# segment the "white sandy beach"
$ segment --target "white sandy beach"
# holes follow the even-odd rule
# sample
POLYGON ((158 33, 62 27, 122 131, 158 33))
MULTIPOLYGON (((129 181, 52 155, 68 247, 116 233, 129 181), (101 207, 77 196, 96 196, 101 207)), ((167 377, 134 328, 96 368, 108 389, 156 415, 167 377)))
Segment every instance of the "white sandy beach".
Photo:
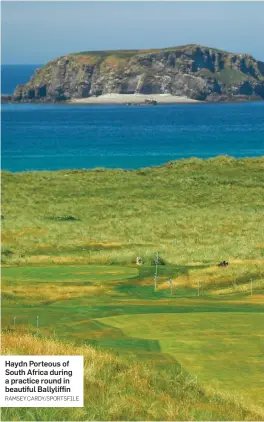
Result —
POLYGON ((181 96, 176 96, 169 94, 152 94, 148 95, 142 94, 124 94, 113 93, 101 95, 97 97, 93 97, 77 99, 73 99, 69 101, 70 103, 81 104, 130 104, 128 103, 135 104, 144 104, 146 100, 156 101, 158 104, 163 103, 163 104, 190 103, 198 103, 202 101, 200 101, 181 96))

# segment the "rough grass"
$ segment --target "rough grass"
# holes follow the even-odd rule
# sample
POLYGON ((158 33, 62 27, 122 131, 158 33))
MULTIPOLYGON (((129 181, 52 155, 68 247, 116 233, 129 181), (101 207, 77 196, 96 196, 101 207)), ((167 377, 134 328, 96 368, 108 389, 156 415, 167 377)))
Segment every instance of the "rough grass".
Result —
POLYGON ((77 347, 69 343, 62 343, 53 339, 41 338, 27 334, 10 333, 3 333, 2 344, 2 350, 4 354, 61 355, 84 355, 84 378, 85 404, 84 408, 2 408, 1 420, 22 420, 33 421, 40 420, 44 421, 55 420, 182 420, 260 420, 260 414, 252 410, 246 410, 241 403, 235 401, 230 397, 224 397, 213 392, 209 395, 200 388, 194 377, 183 372, 176 366, 168 371, 164 370, 158 371, 148 366, 116 357, 108 353, 89 347, 77 347))
MULTIPOLYGON (((235 293, 242 292, 249 293, 251 290, 251 279, 255 291, 263 290, 264 284, 264 264, 263 260, 255 260, 249 262, 241 260, 240 262, 234 261, 229 262, 229 267, 220 268, 217 266, 207 266, 204 268, 195 268, 190 267, 186 273, 173 280, 174 288, 177 290, 185 288, 197 288, 198 282, 199 280, 200 290, 203 294, 215 294, 219 295, 229 293, 235 293)), ((160 284, 159 289, 168 289, 167 282, 166 280, 165 282, 160 284)))
POLYGON ((114 264, 124 265, 135 263, 137 256, 142 256, 144 263, 150 263, 157 249, 166 264, 184 264, 196 262, 213 265, 224 259, 229 260, 263 260, 264 252, 263 244, 264 232, 264 158, 234 160, 227 157, 206 160, 193 159, 176 161, 160 167, 135 171, 109 170, 10 173, 2 172, 3 188, 2 213, 4 217, 2 224, 3 235, 2 239, 4 251, 2 258, 4 264, 63 263, 114 264), (64 221, 60 216, 74 216, 75 220, 64 221))

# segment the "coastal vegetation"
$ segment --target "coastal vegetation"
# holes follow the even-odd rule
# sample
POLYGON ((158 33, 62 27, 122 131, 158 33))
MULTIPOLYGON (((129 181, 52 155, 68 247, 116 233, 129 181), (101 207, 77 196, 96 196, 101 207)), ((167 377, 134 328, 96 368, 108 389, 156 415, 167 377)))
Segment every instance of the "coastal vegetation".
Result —
POLYGON ((166 264, 179 264, 200 263, 213 266, 224 259, 237 263, 244 262, 249 266, 262 262, 264 254, 263 234, 264 198, 263 157, 257 158, 234 159, 230 157, 218 157, 206 160, 196 159, 181 160, 169 163, 163 166, 130 171, 118 169, 114 170, 97 169, 91 170, 64 170, 56 172, 32 172, 14 173, 2 171, 3 190, 2 195, 2 224, 3 264, 47 264, 57 263, 114 264, 126 265, 135 263, 137 256, 142 256, 144 264, 151 264, 157 250, 166 264))
POLYGON ((168 368, 160 368, 125 358, 88 346, 76 346, 69 342, 63 342, 43 336, 36 336, 21 332, 5 332, 3 336, 3 350, 4 354, 59 355, 84 355, 84 397, 85 406, 81 408, 2 408, 1 420, 47 421, 54 420, 60 421, 65 420, 77 421, 94 420, 236 420, 260 420, 262 414, 252 410, 247 410, 243 404, 228 394, 218 393, 212 389, 207 391, 200 387, 195 378, 181 370, 177 364, 172 365, 168 368))
POLYGON ((81 409, 3 409, 2 420, 257 420, 263 420, 263 351, 262 332, 264 313, 263 299, 264 279, 264 194, 264 157, 238 159, 218 157, 206 160, 192 159, 175 161, 162 166, 129 171, 118 169, 70 170, 14 173, 3 171, 2 212, 2 346, 4 354, 80 354, 85 356, 85 407, 81 409), (155 256, 159 252, 157 287, 154 291, 155 256), (142 257, 143 266, 136 266, 137 256, 142 257), (228 261, 228 267, 217 266, 223 260, 228 261), (36 332, 36 316, 40 326, 36 332))

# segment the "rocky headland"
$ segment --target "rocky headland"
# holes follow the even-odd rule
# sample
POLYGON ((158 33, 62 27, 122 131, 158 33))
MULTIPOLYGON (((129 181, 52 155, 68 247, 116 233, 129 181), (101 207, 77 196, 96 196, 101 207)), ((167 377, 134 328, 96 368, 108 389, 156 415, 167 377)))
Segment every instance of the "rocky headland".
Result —
POLYGON ((126 95, 125 103, 129 102, 129 96, 140 94, 144 98, 144 102, 155 95, 160 98, 173 98, 170 102, 189 100, 204 101, 233 101, 257 99, 264 100, 264 63, 254 59, 250 54, 235 54, 198 45, 187 45, 183 46, 156 50, 140 50, 85 52, 70 54, 51 61, 37 70, 28 83, 17 86, 10 101, 19 102, 49 102, 68 101, 78 103, 100 103, 100 97, 114 99, 114 93, 121 103, 122 94, 126 95))

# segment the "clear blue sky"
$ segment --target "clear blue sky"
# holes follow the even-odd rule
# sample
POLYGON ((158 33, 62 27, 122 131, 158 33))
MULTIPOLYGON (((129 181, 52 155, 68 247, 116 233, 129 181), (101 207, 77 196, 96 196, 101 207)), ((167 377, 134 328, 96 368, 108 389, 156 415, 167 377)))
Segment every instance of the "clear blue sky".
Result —
POLYGON ((3 1, 2 6, 2 64, 41 64, 59 56, 74 52, 91 50, 122 49, 159 48, 194 43, 218 48, 238 53, 248 52, 258 59, 264 61, 263 31, 264 27, 264 2, 127 2, 73 2, 23 2, 3 1))

